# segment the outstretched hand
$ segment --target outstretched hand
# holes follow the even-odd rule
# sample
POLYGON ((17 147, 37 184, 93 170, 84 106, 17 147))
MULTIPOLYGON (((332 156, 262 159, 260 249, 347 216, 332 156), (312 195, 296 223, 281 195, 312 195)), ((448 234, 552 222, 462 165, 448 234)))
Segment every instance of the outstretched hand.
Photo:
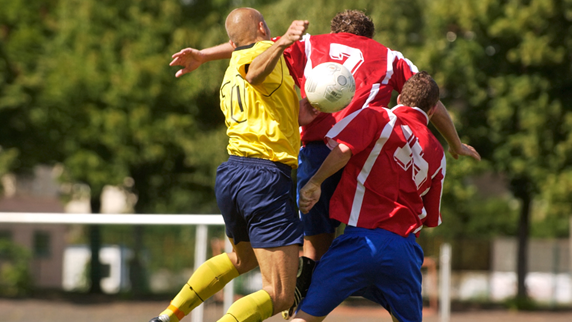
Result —
POLYGON ((305 214, 309 212, 312 207, 316 204, 320 197, 321 193, 321 186, 313 183, 310 180, 304 187, 300 189, 299 196, 299 208, 301 212, 305 214))
POLYGON ((464 156, 468 156, 478 161, 482 160, 480 155, 476 150, 476 149, 469 145, 462 143, 459 149, 460 150, 451 149, 453 148, 449 147, 449 151, 451 155, 452 155, 454 159, 458 159, 459 155, 464 156))
POLYGON ((175 76, 179 77, 185 74, 193 71, 199 67, 204 61, 204 57, 202 53, 198 50, 193 48, 186 48, 172 55, 173 59, 169 65, 172 66, 180 66, 184 67, 178 71, 175 76))

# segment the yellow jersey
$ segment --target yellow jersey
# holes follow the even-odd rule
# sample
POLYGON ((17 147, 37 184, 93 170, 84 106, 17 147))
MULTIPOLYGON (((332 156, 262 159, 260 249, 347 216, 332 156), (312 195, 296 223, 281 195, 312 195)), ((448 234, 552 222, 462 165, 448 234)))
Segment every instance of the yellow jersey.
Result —
POLYGON ((286 164, 293 168, 297 168, 297 158, 300 146, 300 138, 298 122, 299 107, 298 98, 294 82, 282 56, 274 69, 261 84, 252 85, 245 80, 248 67, 255 58, 273 45, 273 41, 261 41, 248 46, 238 47, 233 53, 220 90, 221 109, 224 113, 229 141, 227 149, 230 155, 265 159, 286 164))

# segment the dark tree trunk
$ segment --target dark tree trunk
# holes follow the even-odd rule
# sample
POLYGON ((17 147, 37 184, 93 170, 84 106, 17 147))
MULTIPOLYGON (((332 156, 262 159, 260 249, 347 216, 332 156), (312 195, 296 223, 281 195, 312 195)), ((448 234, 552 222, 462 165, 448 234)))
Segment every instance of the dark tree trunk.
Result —
POLYGON ((521 205, 518 228, 518 238, 517 261, 517 294, 516 298, 518 306, 525 305, 529 299, 525 282, 528 271, 528 244, 530 225, 530 219, 531 203, 533 199, 534 192, 532 181, 526 177, 521 177, 511 180, 511 187, 515 197, 521 201, 521 205))
MULTIPOLYGON (((89 293, 99 294, 102 293, 101 286, 102 273, 101 269, 101 265, 99 257, 99 253, 101 246, 101 227, 98 225, 90 225, 88 229, 89 233, 90 248, 91 252, 91 257, 89 275, 90 284, 89 293)), ((90 201, 92 213, 100 213, 101 203, 98 195, 97 198, 92 196, 90 201)))
POLYGON ((131 288, 134 296, 143 295, 148 290, 146 276, 142 258, 144 227, 140 225, 133 226, 134 243, 133 258, 130 263, 130 276, 131 288))
POLYGON ((528 248, 530 209, 531 199, 529 195, 528 198, 522 198, 522 207, 520 213, 518 232, 518 245, 517 268, 517 299, 527 299, 528 295, 525 281, 528 271, 528 248))

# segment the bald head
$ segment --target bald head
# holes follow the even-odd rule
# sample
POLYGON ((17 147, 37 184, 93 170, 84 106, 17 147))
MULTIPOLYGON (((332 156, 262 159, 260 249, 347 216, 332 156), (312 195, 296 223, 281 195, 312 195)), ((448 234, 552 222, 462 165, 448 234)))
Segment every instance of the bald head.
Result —
POLYGON ((258 41, 270 39, 270 32, 261 13, 254 9, 250 8, 237 8, 228 15, 225 23, 225 27, 230 40, 238 47, 250 44, 258 41))

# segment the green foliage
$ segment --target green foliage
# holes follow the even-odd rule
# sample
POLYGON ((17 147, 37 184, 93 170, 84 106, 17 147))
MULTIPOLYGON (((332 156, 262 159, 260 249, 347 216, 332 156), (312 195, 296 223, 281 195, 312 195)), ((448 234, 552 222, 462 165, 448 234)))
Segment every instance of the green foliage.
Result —
POLYGON ((8 241, 0 239, 0 296, 23 296, 29 294, 32 287, 29 266, 31 255, 29 251, 25 248, 8 241))
POLYGON ((43 134, 35 130, 31 123, 31 111, 37 102, 41 80, 35 71, 38 67, 38 58, 42 53, 42 46, 50 36, 49 28, 46 23, 46 13, 54 7, 54 1, 29 1, 21 0, 11 1, 1 0, 0 6, 0 62, 0 145, 4 148, 4 152, 11 151, 18 154, 18 158, 8 165, 3 155, 1 163, 9 169, 29 169, 46 157, 51 158, 54 154, 50 142, 43 134))
MULTIPOLYGON (((51 153, 42 155, 44 163, 63 162, 66 172, 63 180, 74 182, 85 182, 91 187, 92 195, 97 196, 105 184, 121 185, 126 177, 134 178, 134 190, 138 195, 137 212, 188 212, 193 209, 211 212, 216 208, 212 195, 216 165, 225 158, 223 121, 218 108, 218 87, 223 70, 215 64, 211 68, 217 72, 196 73, 184 80, 175 80, 174 69, 168 67, 171 54, 185 45, 201 46, 201 44, 182 44, 181 33, 192 39, 207 39, 218 42, 216 37, 204 38, 196 37, 201 33, 195 28, 187 32, 188 25, 181 13, 192 11, 176 1, 138 1, 127 3, 60 0, 44 16, 36 17, 51 36, 45 41, 36 41, 43 44, 32 58, 37 64, 31 73, 38 82, 34 92, 37 102, 27 112, 26 126, 32 128, 43 139, 32 143, 50 147, 51 153), (196 191, 198 196, 182 198, 183 190, 189 195, 196 191)), ((36 146, 20 146, 21 151, 31 152, 36 146)), ((219 23, 217 19, 202 17, 210 24, 219 23)))
MULTIPOLYGON (((533 234, 546 236, 552 234, 562 235, 567 226, 565 219, 571 212, 572 204, 562 196, 572 192, 566 183, 559 180, 569 169, 571 151, 569 122, 572 111, 566 103, 571 99, 570 92, 564 90, 572 81, 570 57, 563 54, 570 51, 569 29, 571 4, 560 1, 433 1, 429 3, 425 14, 439 19, 426 20, 424 38, 427 42, 420 60, 414 57, 418 66, 423 65, 418 61, 429 62, 430 70, 440 84, 444 95, 443 100, 456 118, 459 131, 462 137, 477 148, 492 169, 507 176, 509 186, 516 198, 531 198, 536 200, 533 211, 541 211, 540 215, 533 216, 533 234)), ((458 167, 457 160, 449 166, 458 167)), ((452 184, 449 176, 447 184, 452 184)))
POLYGON ((18 150, 15 148, 11 148, 7 150, 3 150, 1 146, 0 147, 0 177, 9 172, 10 169, 12 168, 16 161, 18 156, 18 150))
POLYGON ((560 173, 551 174, 547 177, 540 189, 541 193, 538 204, 535 208, 533 219, 535 223, 531 234, 536 237, 553 238, 567 238, 570 233, 569 229, 570 219, 572 212, 570 208, 570 193, 572 190, 572 170, 566 169, 560 173))
POLYGON ((505 301, 504 305, 508 308, 512 310, 531 311, 538 310, 539 306, 538 303, 534 302, 531 298, 527 297, 513 297, 505 301))
MULTIPOLYGON (((566 54, 572 44, 569 31, 571 2, 554 0, 465 1, 461 0, 443 1, 429 1, 425 14, 439 19, 426 20, 426 56, 444 93, 443 101, 461 117, 461 123, 471 125, 460 129, 461 135, 468 137, 496 173, 501 173, 507 178, 507 185, 519 205, 519 254, 525 253, 529 228, 533 235, 545 236, 561 234, 568 225, 562 218, 571 214, 572 206, 569 200, 565 201, 559 196, 571 194, 567 184, 560 185, 558 178, 569 171, 572 148, 569 137, 572 133, 567 123, 572 114, 572 110, 567 103, 572 98, 569 90, 572 80, 571 69, 572 57, 566 54)), ((517 309, 526 307, 526 257, 518 255, 517 260, 517 309)))

